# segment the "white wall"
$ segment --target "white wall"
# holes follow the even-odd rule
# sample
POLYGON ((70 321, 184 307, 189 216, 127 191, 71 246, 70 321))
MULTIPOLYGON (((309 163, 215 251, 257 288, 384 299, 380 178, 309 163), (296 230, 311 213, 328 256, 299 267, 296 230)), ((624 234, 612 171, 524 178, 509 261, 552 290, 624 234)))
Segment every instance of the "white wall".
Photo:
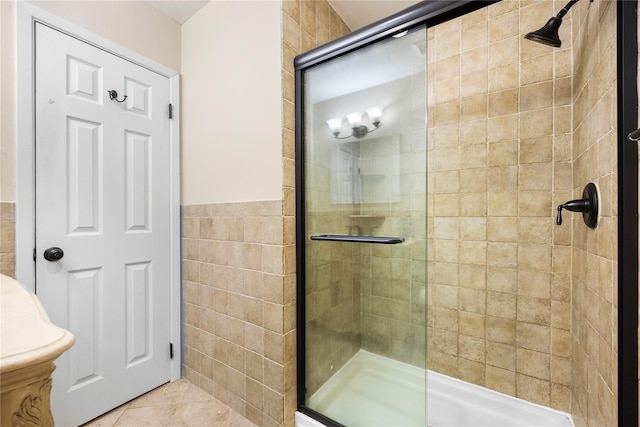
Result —
POLYGON ((181 25, 144 1, 59 1, 55 0, 39 1, 28 0, 32 4, 70 22, 88 29, 92 32, 180 72, 180 55, 181 25))
POLYGON ((15 35, 15 3, 11 1, 0 1, 0 202, 14 202, 16 198, 16 128, 15 124, 16 88, 15 66, 16 62, 15 35))
MULTIPOLYGON (((31 1, 33 5, 84 28, 170 68, 180 71, 180 45, 181 29, 180 24, 163 14, 143 1, 31 1)), ((15 99, 16 77, 15 72, 16 66, 15 47, 16 39, 15 12, 16 4, 14 0, 0 0, 0 181, 0 202, 14 202, 16 198, 16 140, 15 125, 16 103, 15 99)))
POLYGON ((212 1, 184 24, 182 30, 182 188, 184 205, 243 201, 282 200, 281 85, 281 1, 212 1))
MULTIPOLYGON (((31 1, 34 5, 162 64, 182 72, 183 204, 242 201, 277 200, 282 198, 281 120, 281 70, 280 1, 215 1, 206 6, 182 26, 142 1, 31 1)), ((0 201, 13 203, 16 199, 15 128, 15 30, 15 0, 1 0, 0 8, 0 201)))

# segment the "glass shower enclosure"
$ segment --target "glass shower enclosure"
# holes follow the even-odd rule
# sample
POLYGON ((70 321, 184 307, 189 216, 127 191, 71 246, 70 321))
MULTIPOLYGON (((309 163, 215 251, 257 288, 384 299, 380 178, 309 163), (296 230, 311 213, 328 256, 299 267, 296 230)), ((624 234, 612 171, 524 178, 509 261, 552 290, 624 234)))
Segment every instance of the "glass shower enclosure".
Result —
MULTIPOLYGON (((569 36, 563 50, 535 44, 523 37, 553 10, 553 2, 426 1, 295 58, 296 107, 297 411, 327 426, 372 427, 445 425, 544 426, 573 426, 570 412, 588 391, 572 383, 588 365, 576 364, 572 344, 581 352, 574 331, 581 300, 572 301, 572 277, 584 274, 570 262, 580 248, 574 246, 582 223, 557 227, 554 208, 582 188, 580 155, 570 148, 576 127, 556 117, 570 117, 574 103, 572 57, 591 65, 592 58, 573 54, 569 36)), ((637 424, 637 358, 637 335, 637 259, 620 263, 619 302, 619 339, 620 425, 637 424)), ((606 2, 577 4, 596 19, 586 20, 594 40, 610 40, 613 17, 606 2)), ((638 159, 635 152, 619 158, 620 192, 628 199, 637 197, 637 165, 623 163, 638 159)), ((637 253, 637 234, 622 232, 625 222, 620 221, 620 254, 637 253)), ((635 128, 635 112, 618 99, 622 129, 635 128)), ((620 204, 619 213, 637 223, 637 209, 620 204)), ((621 12, 626 2, 617 2, 618 25, 626 14, 621 12)), ((618 152, 628 151, 628 144, 618 141, 618 152)))
POLYGON ((329 426, 427 426, 427 337, 429 289, 427 283, 428 249, 428 112, 427 27, 449 19, 450 11, 460 14, 483 7, 493 2, 454 1, 424 3, 358 31, 355 38, 348 36, 296 58, 296 167, 298 311, 298 404, 301 411, 329 426))
POLYGON ((374 44, 314 67, 304 73, 304 183, 305 301, 305 398, 308 407, 344 425, 426 425, 426 323, 425 312, 426 228, 426 44, 426 25, 399 32, 374 44), (395 390, 389 384, 401 384, 392 377, 403 377, 402 387, 395 390))

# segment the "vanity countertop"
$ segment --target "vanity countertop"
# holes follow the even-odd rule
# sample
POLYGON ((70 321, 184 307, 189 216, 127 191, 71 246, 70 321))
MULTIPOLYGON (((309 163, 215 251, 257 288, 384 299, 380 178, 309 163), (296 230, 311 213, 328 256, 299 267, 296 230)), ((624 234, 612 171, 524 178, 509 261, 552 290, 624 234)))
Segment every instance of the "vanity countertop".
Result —
POLYGON ((0 275, 0 373, 4 374, 40 363, 54 360, 73 345, 75 340, 71 333, 51 323, 46 312, 36 295, 27 290, 15 280, 5 275, 0 275))

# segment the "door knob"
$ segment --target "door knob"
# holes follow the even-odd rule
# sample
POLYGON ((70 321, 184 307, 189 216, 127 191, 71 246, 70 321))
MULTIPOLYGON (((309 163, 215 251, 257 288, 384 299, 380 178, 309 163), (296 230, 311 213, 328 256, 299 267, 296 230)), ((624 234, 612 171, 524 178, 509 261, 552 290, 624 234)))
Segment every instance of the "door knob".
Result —
POLYGON ((64 254, 63 250, 60 248, 56 247, 52 247, 47 249, 44 251, 44 258, 48 261, 57 261, 63 258, 64 254))

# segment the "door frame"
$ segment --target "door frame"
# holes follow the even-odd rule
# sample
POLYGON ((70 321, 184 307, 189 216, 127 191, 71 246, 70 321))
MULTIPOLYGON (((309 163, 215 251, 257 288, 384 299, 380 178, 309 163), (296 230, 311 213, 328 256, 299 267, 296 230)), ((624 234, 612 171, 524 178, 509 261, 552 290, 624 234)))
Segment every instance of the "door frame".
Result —
MULTIPOLYGON (((170 166, 170 231, 170 340, 179 350, 181 346, 181 252, 180 163, 180 90, 179 73, 167 67, 52 14, 23 1, 16 1, 17 104, 16 137, 17 144, 16 183, 16 279, 32 292, 35 292, 35 265, 33 259, 35 243, 35 43, 35 23, 39 22, 86 43, 168 78, 170 101, 173 107, 173 116, 169 126, 170 166)), ((181 378, 182 352, 176 351, 170 365, 170 380, 174 381, 181 378)))

